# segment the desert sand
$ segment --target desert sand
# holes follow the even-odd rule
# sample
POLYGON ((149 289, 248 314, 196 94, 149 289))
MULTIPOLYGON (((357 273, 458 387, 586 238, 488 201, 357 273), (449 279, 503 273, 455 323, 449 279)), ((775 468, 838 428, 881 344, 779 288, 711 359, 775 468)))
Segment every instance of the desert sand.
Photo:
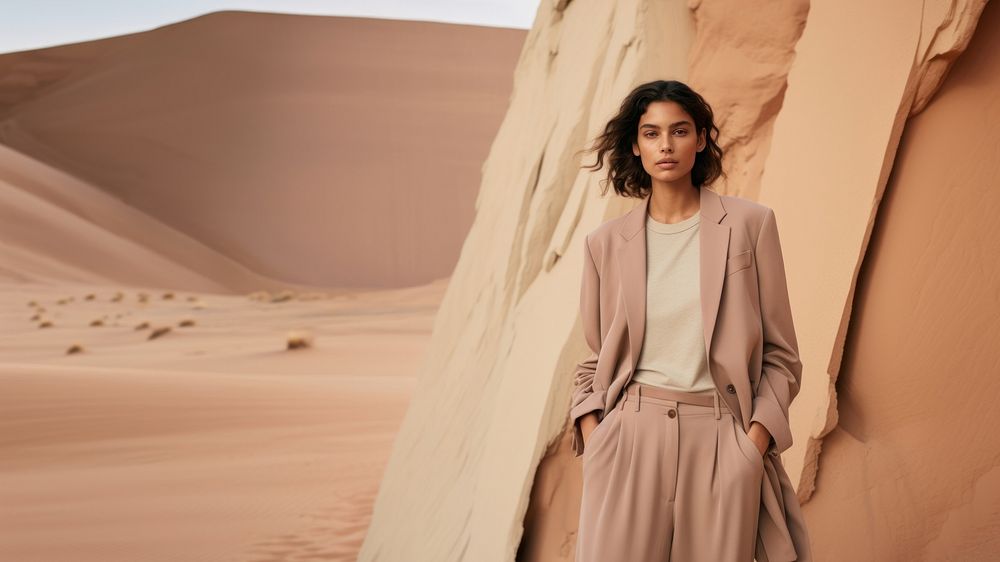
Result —
POLYGON ((0 56, 0 560, 24 562, 355 560, 365 534, 381 476, 417 381, 438 308, 473 216, 482 161, 504 113, 525 31, 423 22, 231 12, 221 12, 141 33, 0 56), (287 350, 290 337, 309 345, 287 350))
POLYGON ((0 560, 36 561, 187 560, 354 560, 365 532, 383 467, 414 387, 445 280, 415 289, 334 294, 301 294, 275 303, 258 295, 223 295, 90 285, 0 284, 0 523, 0 560), (286 350, 289 332, 311 335, 312 347, 286 350), (150 332, 165 325, 172 331, 150 341, 150 332), (83 346, 82 353, 65 354, 73 343, 83 346), (195 321, 193 326, 178 326, 185 319, 195 321))

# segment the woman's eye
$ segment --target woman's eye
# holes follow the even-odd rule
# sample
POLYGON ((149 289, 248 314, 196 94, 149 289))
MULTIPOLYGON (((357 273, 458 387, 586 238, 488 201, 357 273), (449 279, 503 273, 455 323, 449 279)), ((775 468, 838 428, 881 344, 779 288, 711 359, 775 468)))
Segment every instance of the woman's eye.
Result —
POLYGON ((685 130, 681 129, 674 132, 678 133, 685 134, 688 132, 685 130))

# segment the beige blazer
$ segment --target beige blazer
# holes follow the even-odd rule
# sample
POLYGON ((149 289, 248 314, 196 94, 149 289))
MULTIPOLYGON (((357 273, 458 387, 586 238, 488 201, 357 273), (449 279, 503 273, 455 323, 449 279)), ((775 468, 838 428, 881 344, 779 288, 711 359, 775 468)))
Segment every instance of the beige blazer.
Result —
MULTIPOLYGON (((708 366, 717 389, 746 432, 754 420, 764 425, 773 438, 765 456, 756 559, 771 561, 811 560, 805 526, 793 488, 778 456, 793 444, 788 417, 789 405, 799 390, 802 369, 789 301, 775 215, 771 208, 753 201, 701 188, 699 237, 701 306, 708 366)), ((584 443, 579 418, 594 410, 600 421, 613 408, 620 393, 635 370, 644 333, 646 300, 646 241, 645 222, 649 201, 649 196, 624 216, 606 222, 586 236, 581 293, 581 318, 585 339, 592 353, 576 367, 570 414, 573 426, 573 449, 577 457, 583 454, 584 443)))

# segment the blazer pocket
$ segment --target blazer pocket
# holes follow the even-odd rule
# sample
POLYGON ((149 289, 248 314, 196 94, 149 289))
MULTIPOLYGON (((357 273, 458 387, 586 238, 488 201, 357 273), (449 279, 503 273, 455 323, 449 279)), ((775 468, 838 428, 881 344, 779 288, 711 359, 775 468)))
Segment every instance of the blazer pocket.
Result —
POLYGON ((746 250, 746 251, 736 254, 728 258, 727 262, 726 271, 727 276, 750 267, 752 259, 752 250, 746 250))

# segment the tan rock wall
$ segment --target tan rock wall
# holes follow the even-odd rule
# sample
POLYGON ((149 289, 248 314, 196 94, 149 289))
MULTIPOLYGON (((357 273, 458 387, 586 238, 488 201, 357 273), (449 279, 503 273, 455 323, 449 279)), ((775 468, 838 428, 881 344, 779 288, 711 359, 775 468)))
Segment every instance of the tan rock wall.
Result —
MULTIPOLYGON (((596 176, 581 171, 574 152, 594 137, 631 87, 654 78, 683 79, 707 96, 721 122, 729 179, 719 190, 759 200, 775 209, 782 238, 793 309, 805 369, 802 390, 791 410, 795 443, 782 457, 804 504, 819 558, 895 560, 934 540, 924 533, 946 530, 948 539, 933 545, 940 554, 958 544, 981 556, 985 542, 965 542, 985 534, 971 516, 988 511, 984 530, 995 528, 996 506, 976 498, 970 475, 995 490, 994 456, 957 447, 947 449, 962 459, 961 483, 938 488, 944 494, 964 492, 965 501, 907 502, 908 493, 919 499, 927 488, 910 488, 907 456, 897 455, 896 428, 906 428, 911 452, 947 413, 928 414, 930 392, 896 383, 866 387, 867 412, 900 412, 882 428, 879 464, 858 472, 872 453, 858 437, 837 433, 837 383, 855 304, 855 289, 904 127, 915 110, 933 105, 934 95, 975 29, 984 2, 784 3, 576 2, 542 2, 519 61, 510 108, 484 167, 476 218, 441 309, 419 389, 399 435, 380 492, 360 560, 571 560, 579 497, 579 462, 570 454, 566 420, 573 365, 586 354, 576 317, 583 236, 603 221, 626 212, 630 205, 617 197, 599 197, 596 176), (830 469, 833 487, 818 510, 821 444, 827 435, 841 443, 830 469), (958 504, 962 517, 923 526, 908 505, 944 509, 958 504), (862 498, 874 485, 887 500, 873 505, 862 498), (852 523, 828 534, 843 521, 845 505, 854 508, 852 523), (870 538, 848 545, 846 528, 870 538), (882 532, 875 536, 866 522, 877 519, 882 532)), ((898 372, 897 383, 919 366, 939 365, 921 375, 939 380, 960 341, 932 338, 931 327, 945 310, 956 319, 976 318, 968 330, 980 343, 997 308, 996 275, 977 259, 990 246, 970 235, 969 245, 950 250, 963 259, 950 279, 975 285, 983 308, 952 310, 944 294, 913 291, 914 302, 900 301, 897 311, 920 315, 920 321, 896 326, 911 338, 877 329, 870 337, 896 343, 893 354, 872 354, 898 372), (891 363, 914 345, 925 347, 935 361, 891 363)), ((986 186, 997 171, 982 165, 966 201, 995 201, 986 186)), ((955 463, 927 457, 914 486, 933 476, 944 476, 955 463)), ((951 240, 953 221, 941 225, 930 216, 921 240, 951 240)), ((987 376, 992 355, 973 352, 969 364, 987 376)), ((929 273, 934 273, 939 254, 916 254, 929 273)), ((906 268, 897 268, 885 282, 909 281, 906 268)), ((983 226, 990 206, 968 228, 983 226)), ((985 411, 978 404, 961 423, 985 411)), ((943 404, 960 408, 958 397, 943 404)))

